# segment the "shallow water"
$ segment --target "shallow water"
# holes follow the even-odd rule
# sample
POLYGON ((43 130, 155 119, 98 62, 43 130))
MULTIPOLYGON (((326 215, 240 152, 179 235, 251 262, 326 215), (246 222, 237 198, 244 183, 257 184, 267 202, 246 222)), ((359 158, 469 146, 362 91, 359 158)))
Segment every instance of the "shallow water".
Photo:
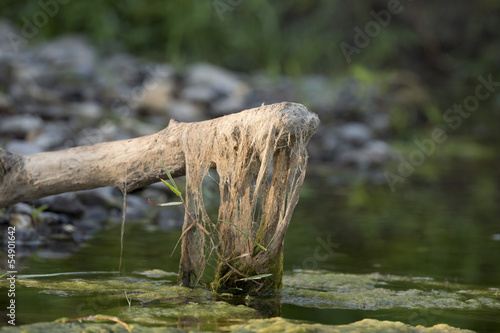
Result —
MULTIPOLYGON (((499 301, 500 281, 500 232, 498 198, 499 178, 497 174, 498 161, 468 163, 459 161, 445 168, 445 173, 437 172, 430 166, 426 167, 391 192, 387 185, 367 185, 360 181, 355 184, 341 185, 332 177, 308 177, 287 235, 285 250, 285 271, 290 272, 295 269, 316 270, 355 274, 379 273, 411 278, 411 280, 390 281, 390 289, 403 292, 416 288, 425 291, 473 290, 477 293, 484 291, 494 300, 499 301)), ((481 332, 500 332, 500 310, 496 308, 462 309, 418 308, 398 307, 378 309, 359 309, 346 306, 324 306, 293 295, 283 295, 281 317, 333 325, 346 324, 367 318, 404 322, 413 326, 420 325, 428 327, 440 323, 481 332)), ((51 321, 61 317, 75 318, 91 314, 118 314, 117 309, 128 306, 124 298, 113 300, 97 295, 65 294, 64 290, 45 293, 19 285, 16 294, 18 324, 51 321)), ((157 268, 169 272, 176 272, 179 259, 179 249, 170 256, 181 231, 165 232, 148 223, 127 223, 124 244, 123 268, 127 277, 139 277, 136 273, 157 268)), ((25 261, 21 275, 68 272, 117 271, 120 248, 120 233, 118 225, 98 233, 70 258, 62 259, 34 256, 25 261)), ((37 278, 46 281, 65 281, 77 278, 92 281, 109 279, 112 274, 82 274, 74 276, 37 278)), ((214 319, 203 322, 181 324, 186 328, 216 330, 230 323, 214 319)), ((167 285, 175 285, 175 276, 166 276, 161 281, 171 281, 167 285)), ((148 306, 163 308, 173 306, 154 302, 148 306)), ((2 308, 7 304, 3 295, 0 301, 2 308)), ((2 295, 7 294, 2 287, 2 295)))

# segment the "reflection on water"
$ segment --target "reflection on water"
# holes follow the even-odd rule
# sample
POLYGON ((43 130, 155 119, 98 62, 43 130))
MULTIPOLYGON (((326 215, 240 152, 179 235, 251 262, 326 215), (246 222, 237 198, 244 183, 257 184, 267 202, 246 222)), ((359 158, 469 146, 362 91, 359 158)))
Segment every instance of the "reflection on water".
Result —
MULTIPOLYGON (((393 194, 387 185, 372 186, 361 183, 350 186, 327 186, 324 179, 310 177, 287 235, 285 250, 285 269, 324 269, 337 272, 362 273, 374 272, 424 278, 428 277, 451 284, 471 284, 484 288, 500 288, 500 242, 497 236, 500 232, 499 184, 498 162, 467 163, 458 161, 452 165, 435 167, 442 172, 438 174, 430 167, 398 187, 393 194)), ((342 323, 367 318, 398 320, 415 325, 419 323, 426 326, 440 322, 445 322, 453 326, 481 331, 500 331, 500 323, 496 312, 473 313, 462 313, 454 311, 416 314, 408 310, 366 312, 341 310, 311 310, 285 304, 282 315, 291 318, 311 318, 315 321, 326 323, 342 323)))
POLYGON ((335 187, 319 186, 323 179, 310 179, 307 190, 308 196, 303 198, 296 212, 294 222, 287 236, 285 268, 319 268, 342 272, 365 273, 376 271, 390 274, 431 277, 455 283, 465 283, 496 287, 500 282, 500 243, 494 236, 500 232, 499 215, 499 177, 490 169, 479 170, 469 169, 463 165, 434 183, 406 184, 393 193, 385 186, 365 186, 361 184, 353 187, 335 187), (327 257, 328 250, 334 253, 327 257), (316 256, 318 260, 310 260, 316 256))
MULTIPOLYGON (((374 186, 361 183, 346 186, 329 185, 328 177, 309 176, 287 235, 285 249, 285 271, 296 269, 323 269, 336 272, 363 274, 375 272, 421 278, 423 282, 430 278, 451 286, 474 285, 476 289, 500 288, 500 242, 497 236, 500 232, 499 215, 499 179, 494 161, 473 164, 460 162, 445 169, 446 173, 427 181, 427 177, 417 175, 398 187, 393 194, 387 185, 374 186)), ((429 326, 443 322, 453 326, 481 331, 500 330, 500 323, 494 311, 413 310, 402 308, 375 310, 322 309, 286 303, 282 307, 282 317, 300 319, 327 324, 345 324, 365 318, 400 321, 413 325, 429 326)), ((41 274, 65 272, 115 271, 118 267, 120 244, 119 227, 98 233, 70 258, 29 258, 25 261, 22 274, 41 274)), ((123 266, 126 274, 158 268, 170 272, 177 272, 179 258, 179 250, 170 256, 181 231, 166 233, 149 225, 129 223, 126 228, 123 266)), ((111 300, 97 296, 90 298, 83 296, 59 297, 49 294, 39 294, 29 288, 18 287, 18 324, 52 320, 62 317, 79 317, 83 308, 89 313, 103 313, 118 306, 122 307, 128 305, 122 300, 111 300), (51 311, 39 311, 43 307, 51 311)), ((253 300, 261 308, 271 307, 276 312, 276 305, 253 300)), ((166 277, 170 284, 175 284, 175 277, 166 277)), ((66 280, 68 276, 62 276, 54 280, 66 280)), ((5 301, 2 297, 0 304, 4 309, 5 301)))

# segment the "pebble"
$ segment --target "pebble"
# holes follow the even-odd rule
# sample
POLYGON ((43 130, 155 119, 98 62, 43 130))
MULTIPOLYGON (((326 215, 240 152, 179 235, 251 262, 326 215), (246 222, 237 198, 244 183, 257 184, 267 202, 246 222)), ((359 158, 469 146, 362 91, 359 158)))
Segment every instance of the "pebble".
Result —
POLYGON ((167 109, 167 111, 170 117, 179 121, 186 122, 191 122, 200 121, 206 119, 206 116, 204 115, 203 108, 199 106, 192 102, 183 100, 176 100, 171 102, 167 109))
POLYGON ((5 147, 8 151, 24 155, 28 155, 38 153, 43 151, 39 146, 33 143, 19 140, 12 140, 7 143, 5 147))
POLYGON ((185 86, 181 93, 182 98, 193 101, 209 103, 211 106, 211 111, 216 115, 222 115, 243 110, 244 108, 246 99, 250 92, 250 87, 234 74, 222 68, 207 64, 201 63, 190 66, 187 71, 185 79, 185 86))
POLYGON ((53 148, 57 147, 61 147, 66 139, 65 131, 62 130, 62 125, 60 125, 55 123, 51 123, 46 125, 43 129, 41 133, 34 138, 33 139, 32 143, 38 147, 43 151, 47 151, 53 148))
POLYGON ((16 203, 18 204, 14 204, 12 208, 13 212, 21 214, 30 215, 31 215, 33 211, 33 207, 32 206, 25 203, 16 203))
POLYGON ((0 124, 0 133, 5 136, 11 136, 20 139, 24 139, 29 133, 43 129, 44 124, 43 120, 39 116, 25 115, 15 115, 9 117, 3 118, 0 124))
POLYGON ((342 126, 338 129, 339 137, 349 143, 355 146, 359 146, 363 144, 372 139, 373 135, 371 129, 367 125, 360 123, 356 123, 352 122, 342 126))
POLYGON ((80 76, 87 77, 93 74, 95 70, 96 52, 83 38, 76 36, 67 36, 47 43, 41 46, 37 53, 41 59, 48 65, 52 67, 52 71, 63 71, 63 73, 54 72, 57 75, 67 75, 71 73, 76 74, 80 76))
POLYGON ((89 190, 78 191, 74 193, 80 201, 87 207, 122 207, 122 196, 121 192, 117 189, 112 187, 102 187, 98 188, 89 190))
POLYGON ((74 103, 69 109, 69 113, 74 117, 76 117, 86 121, 99 119, 102 115, 101 106, 95 102, 84 102, 82 103, 74 103))
POLYGON ((17 213, 15 213, 10 216, 10 225, 15 227, 17 229, 28 229, 32 228, 32 220, 30 216, 30 215, 23 214, 17 213))
POLYGON ((41 198, 34 201, 35 206, 47 205, 49 210, 53 212, 62 213, 71 215, 76 216, 81 216, 86 208, 76 195, 73 193, 64 193, 62 194, 54 195, 41 198))
POLYGON ((164 115, 171 102, 175 86, 174 83, 167 79, 156 79, 158 80, 151 79, 149 83, 146 83, 141 87, 139 92, 134 97, 135 100, 130 101, 135 108, 142 114, 164 115))

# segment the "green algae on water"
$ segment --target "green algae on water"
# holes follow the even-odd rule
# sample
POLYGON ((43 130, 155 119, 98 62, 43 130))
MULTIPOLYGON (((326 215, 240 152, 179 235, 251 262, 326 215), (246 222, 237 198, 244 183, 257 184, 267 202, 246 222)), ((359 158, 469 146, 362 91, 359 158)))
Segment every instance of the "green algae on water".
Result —
POLYGON ((300 306, 326 308, 373 310, 399 308, 417 309, 422 308, 477 310, 486 308, 493 309, 500 309, 500 301, 493 291, 484 290, 480 292, 460 285, 449 285, 445 283, 440 283, 427 279, 418 279, 376 274, 361 275, 333 273, 314 271, 297 271, 292 274, 284 276, 283 303, 295 304, 300 306))
POLYGON ((459 329, 443 324, 439 324, 429 328, 421 326, 414 327, 400 322, 382 321, 371 319, 366 319, 347 325, 328 325, 303 323, 296 321, 288 320, 281 318, 273 318, 261 320, 251 320, 244 324, 230 326, 231 332, 244 333, 252 332, 259 333, 272 333, 276 332, 291 333, 325 332, 326 333, 357 333, 361 332, 380 333, 399 333, 403 332, 410 333, 461 333, 473 333, 473 331, 459 329))
POLYGON ((221 323, 241 322, 250 319, 260 318, 261 316, 256 310, 242 305, 235 306, 221 301, 213 301, 202 304, 192 302, 178 306, 133 307, 121 313, 120 318, 126 322, 132 322, 147 325, 171 325, 172 323, 186 321, 198 321, 206 326, 216 322, 221 323))
MULTIPOLYGON (((403 332, 410 333, 472 333, 474 331, 458 329, 445 324, 439 324, 432 327, 412 326, 400 322, 380 321, 372 319, 366 319, 347 325, 333 325, 311 324, 293 320, 288 320, 279 317, 268 319, 256 319, 250 320, 243 324, 234 324, 223 330, 239 333, 248 333, 252 332, 259 333, 307 333, 312 332, 316 333, 320 332, 331 333, 357 333, 361 332, 378 333, 399 333, 403 332)), ((5 327, 0 331, 5 332, 18 332, 29 333, 42 332, 65 333, 92 333, 109 332, 124 333, 128 331, 122 326, 118 324, 90 323, 65 323, 52 322, 48 323, 40 323, 15 327, 5 327)), ((136 324, 132 326, 132 333, 155 333, 159 332, 174 333, 186 332, 184 330, 172 327, 147 327, 136 324)), ((190 332, 199 332, 204 330, 190 330, 190 332)))
MULTIPOLYGON (((306 323, 278 318, 268 319, 260 319, 263 315, 253 308, 241 305, 232 305, 220 299, 231 299, 231 303, 238 303, 237 299, 231 295, 221 295, 203 288, 189 288, 171 285, 171 281, 158 279, 156 274, 160 271, 153 274, 143 274, 150 277, 117 277, 91 280, 75 279, 60 281, 25 279, 17 280, 18 286, 32 288, 36 292, 57 296, 99 298, 118 301, 114 307, 107 307, 105 315, 116 316, 128 324, 134 326, 133 332, 153 332, 158 328, 172 327, 190 330, 230 330, 238 332, 361 332, 471 332, 452 328, 443 324, 427 328, 420 326, 410 326, 399 322, 379 321, 368 319, 348 325, 334 326, 306 323)), ((500 298, 496 289, 492 288, 475 289, 469 286, 436 281, 429 278, 416 278, 375 274, 358 275, 335 273, 320 271, 297 271, 284 276, 284 287, 280 297, 275 298, 278 302, 306 307, 313 307, 335 309, 351 309, 374 310, 403 308, 407 309, 490 310, 500 309, 500 298)), ((112 324, 83 322, 85 323, 43 323, 21 326, 22 330, 18 328, 4 328, 3 330, 13 332, 35 332, 39 331, 68 332, 79 331, 86 332, 109 331, 123 332, 124 328, 112 324)), ((5 281, 0 281, 0 285, 5 285, 5 281)))
MULTIPOLYGON (((84 322, 80 323, 76 322, 62 323, 56 321, 54 322, 38 323, 34 324, 17 326, 3 327, 0 331, 2 332, 21 333, 40 333, 44 332, 59 333, 100 333, 104 332, 123 333, 128 333, 126 328, 119 324, 95 323, 84 322)), ((132 333, 182 333, 186 331, 177 328, 161 327, 146 327, 138 325, 132 325, 132 333)))

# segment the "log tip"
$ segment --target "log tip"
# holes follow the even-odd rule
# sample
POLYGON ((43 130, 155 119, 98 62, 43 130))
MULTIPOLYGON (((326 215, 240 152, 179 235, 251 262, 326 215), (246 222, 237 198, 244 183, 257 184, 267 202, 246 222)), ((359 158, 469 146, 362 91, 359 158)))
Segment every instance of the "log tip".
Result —
POLYGON ((290 130, 290 132, 295 132, 299 130, 304 133, 308 136, 311 136, 315 133, 319 126, 320 121, 318 116, 313 112, 307 109, 303 104, 292 102, 284 102, 272 105, 277 107, 276 108, 281 114, 282 121, 290 130))

